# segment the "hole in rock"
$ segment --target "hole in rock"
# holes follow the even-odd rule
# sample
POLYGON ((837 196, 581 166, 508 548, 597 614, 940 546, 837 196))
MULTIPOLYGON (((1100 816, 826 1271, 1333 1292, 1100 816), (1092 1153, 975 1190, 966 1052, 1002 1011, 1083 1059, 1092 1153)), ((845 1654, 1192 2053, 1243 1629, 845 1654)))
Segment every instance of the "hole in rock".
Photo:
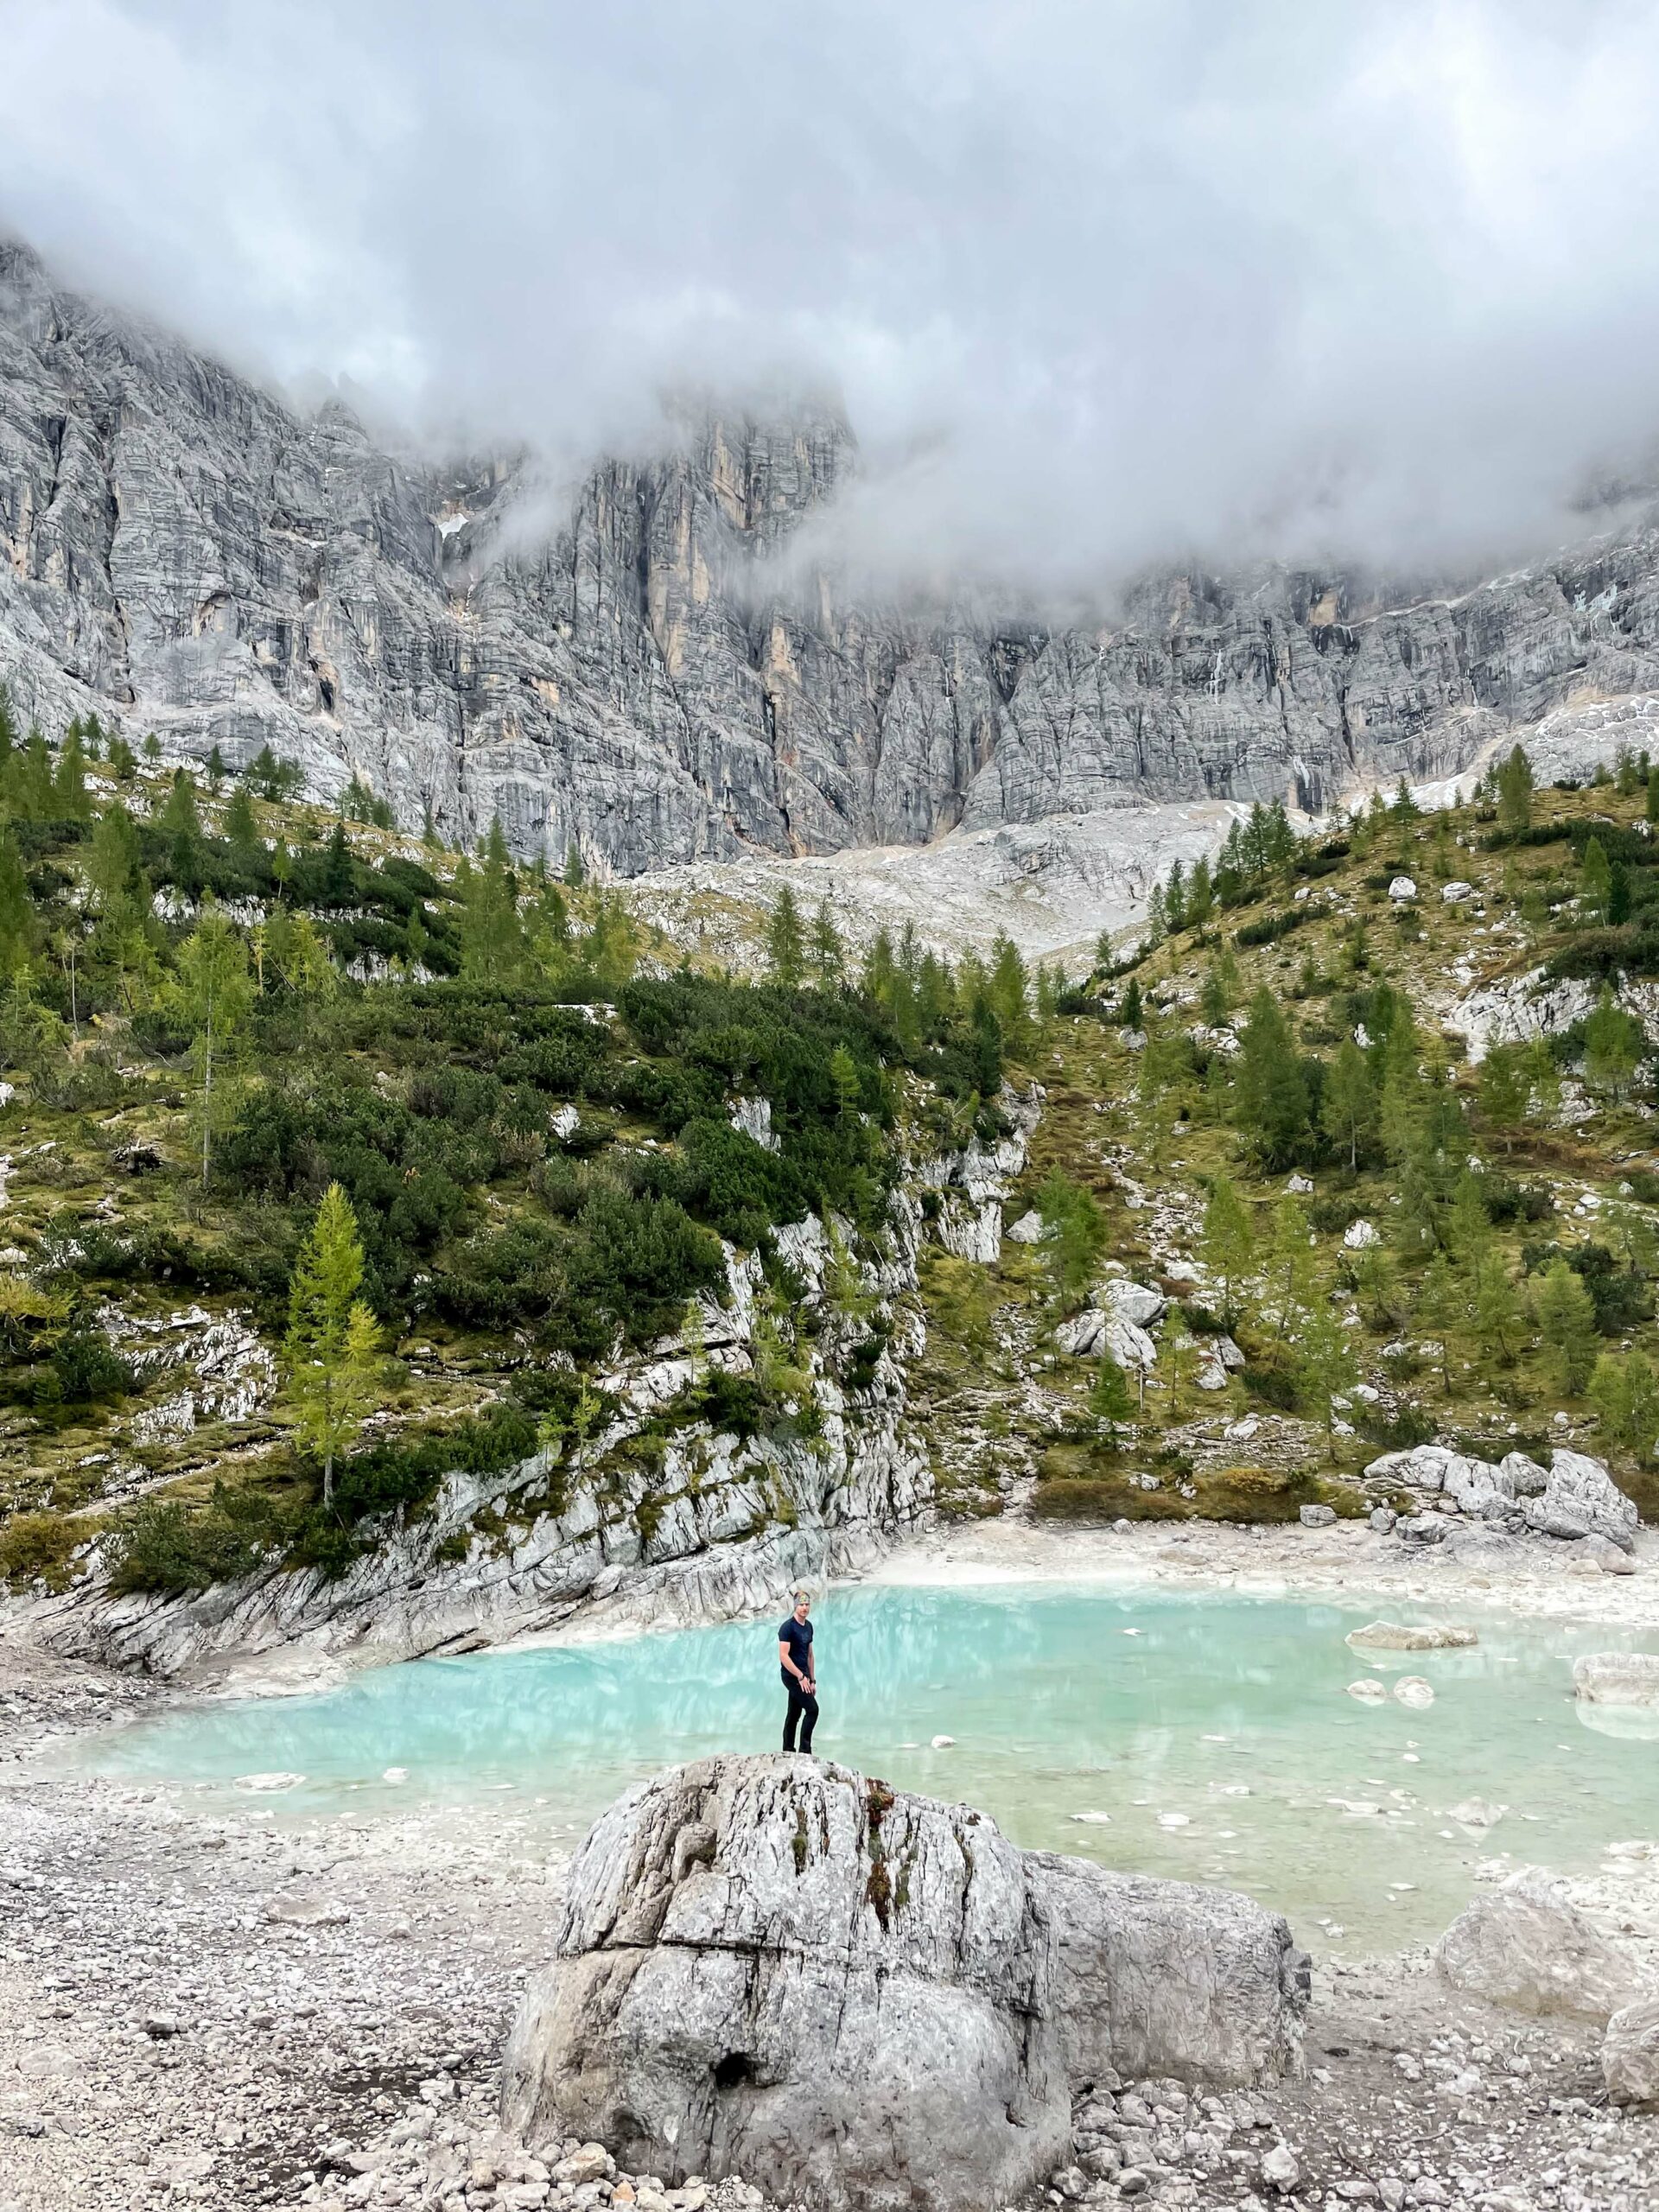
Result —
POLYGON ((753 2079, 753 2062, 748 2054, 740 2052, 728 2053, 718 2062, 714 2070, 714 2082, 716 2088, 721 2090, 730 2089, 753 2079))

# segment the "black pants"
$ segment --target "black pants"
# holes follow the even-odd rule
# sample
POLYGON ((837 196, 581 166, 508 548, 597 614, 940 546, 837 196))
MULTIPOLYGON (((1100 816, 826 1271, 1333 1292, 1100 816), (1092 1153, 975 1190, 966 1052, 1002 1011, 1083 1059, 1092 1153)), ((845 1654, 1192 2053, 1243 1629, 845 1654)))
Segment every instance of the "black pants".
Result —
POLYGON ((804 1753, 810 1753, 814 1730, 818 1716, 818 1706, 816 1695, 804 1693, 794 1680, 785 1677, 789 1704, 783 1734, 783 1751, 790 1752, 796 1751, 798 1726, 800 1732, 799 1751, 804 1753))

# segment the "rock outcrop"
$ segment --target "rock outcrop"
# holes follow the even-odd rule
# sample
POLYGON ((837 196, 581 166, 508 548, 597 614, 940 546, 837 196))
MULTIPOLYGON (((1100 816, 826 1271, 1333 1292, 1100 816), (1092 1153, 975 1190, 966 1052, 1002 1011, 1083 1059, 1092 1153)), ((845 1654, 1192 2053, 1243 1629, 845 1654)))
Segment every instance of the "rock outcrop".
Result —
POLYGON ((921 610, 864 604, 814 558, 810 532, 859 466, 849 425, 823 410, 781 421, 706 420, 655 455, 606 461, 562 504, 522 455, 429 468, 382 451, 340 404, 302 416, 178 340, 58 288, 26 247, 0 245, 0 664, 26 709, 54 721, 93 705, 182 756, 219 747, 234 764, 269 743, 327 793, 363 773, 413 827, 423 811, 468 842, 496 816, 519 852, 583 850, 619 873, 745 852, 829 852, 1155 800, 1288 798, 1318 808, 1355 785, 1440 774, 1569 698, 1612 698, 1659 687, 1659 545, 1648 531, 1591 544, 1452 598, 1388 581, 1262 569, 1228 580, 1191 569, 1143 578, 1099 621, 1056 626, 1031 611, 958 599, 921 610))
MULTIPOLYGON (((1627 1554, 1633 1549, 1640 1519, 1636 1503, 1618 1487, 1604 1464, 1580 1452, 1557 1448, 1548 1473, 1523 1454, 1513 1452, 1495 1465, 1440 1446, 1422 1446, 1384 1454, 1369 1464, 1364 1473, 1443 1500, 1465 1516, 1499 1523, 1514 1534, 1529 1532, 1565 1540, 1599 1539, 1627 1554)), ((1401 1533, 1409 1537, 1441 1535, 1432 1516, 1415 1516, 1401 1523, 1401 1533)))
POLYGON ((1601 2054, 1604 2080, 1609 2101, 1616 2105, 1650 2109, 1659 2107, 1659 1998, 1649 1998, 1621 2009, 1610 2019, 1601 2054))
POLYGON ((777 2200, 841 2208, 957 2207, 1010 2201, 1045 2180, 1071 2153, 1071 2089, 1111 2064, 1232 2081, 1268 2076, 1298 2063, 1303 1990, 1286 1925, 1246 1900, 1177 1885, 1116 1882, 1090 1865, 1018 1851, 982 1814, 906 1794, 844 1768, 779 1756, 706 1760, 658 1776, 603 1815, 573 1860, 553 1962, 527 1991, 507 2047, 503 2112, 532 2145, 584 2133, 669 2177, 741 2171, 777 2200))

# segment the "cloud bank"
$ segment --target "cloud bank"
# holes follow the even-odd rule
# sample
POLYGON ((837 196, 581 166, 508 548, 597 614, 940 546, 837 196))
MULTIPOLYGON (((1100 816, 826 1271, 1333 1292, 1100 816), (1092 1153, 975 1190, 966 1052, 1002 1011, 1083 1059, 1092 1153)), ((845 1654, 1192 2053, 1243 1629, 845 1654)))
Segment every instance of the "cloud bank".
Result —
POLYGON ((1091 590, 1159 559, 1336 558, 1446 569, 1554 543, 1586 481, 1645 458, 1659 429, 1659 13, 1643 0, 1408 0, 1310 10, 1303 0, 277 0, 230 10, 205 0, 0 0, 0 218, 75 283, 155 315, 254 372, 296 385, 323 377, 442 446, 531 443, 556 471, 662 437, 665 393, 834 394, 860 436, 864 480, 836 522, 842 548, 892 582, 978 574, 1039 589, 1091 590))

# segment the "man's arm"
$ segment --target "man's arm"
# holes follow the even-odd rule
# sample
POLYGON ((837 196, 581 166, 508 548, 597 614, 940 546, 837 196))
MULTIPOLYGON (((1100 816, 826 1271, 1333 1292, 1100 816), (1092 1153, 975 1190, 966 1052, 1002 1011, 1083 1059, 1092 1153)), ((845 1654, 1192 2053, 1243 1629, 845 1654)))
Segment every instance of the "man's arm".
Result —
POLYGON ((795 1663, 788 1640, 780 1637, 779 1643, 779 1652, 780 1662, 785 1670, 804 1687, 808 1687, 808 1679, 795 1663))

